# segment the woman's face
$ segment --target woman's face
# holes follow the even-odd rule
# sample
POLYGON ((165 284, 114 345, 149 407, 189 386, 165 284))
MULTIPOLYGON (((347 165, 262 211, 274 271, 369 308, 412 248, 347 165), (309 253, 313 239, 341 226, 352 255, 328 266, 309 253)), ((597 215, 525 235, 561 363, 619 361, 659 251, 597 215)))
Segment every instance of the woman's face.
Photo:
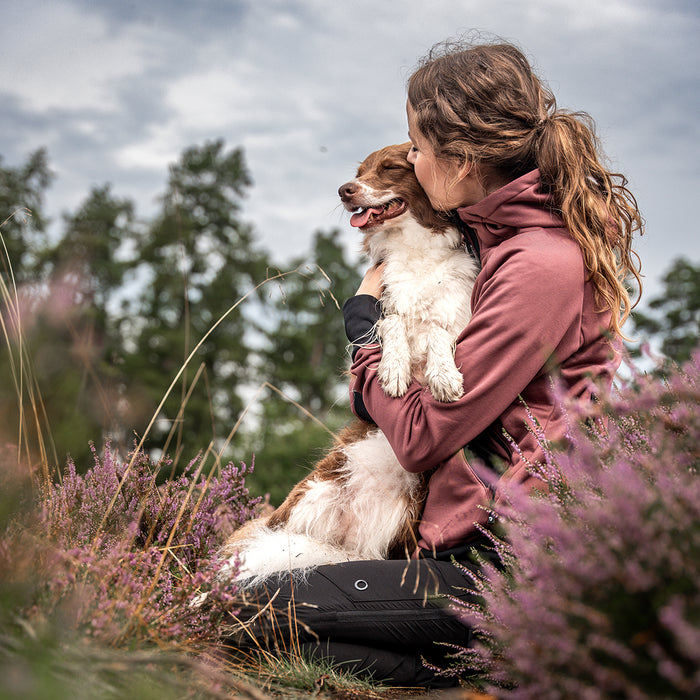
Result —
POLYGON ((459 164, 455 161, 436 157, 430 144, 419 131, 415 122, 415 116, 411 105, 407 104, 409 136, 412 146, 406 158, 413 166, 417 179, 427 195, 434 209, 441 211, 448 211, 478 202, 485 193, 473 176, 473 169, 459 164))

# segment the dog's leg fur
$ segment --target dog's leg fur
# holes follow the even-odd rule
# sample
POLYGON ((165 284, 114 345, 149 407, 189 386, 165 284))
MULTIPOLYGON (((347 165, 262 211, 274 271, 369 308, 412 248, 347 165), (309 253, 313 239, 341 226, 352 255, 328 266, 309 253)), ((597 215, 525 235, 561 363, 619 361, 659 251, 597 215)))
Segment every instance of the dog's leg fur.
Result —
POLYGON ((221 552, 229 559, 231 572, 238 567, 236 578, 244 585, 249 586, 293 569, 303 576, 303 571, 318 565, 365 559, 378 559, 402 555, 415 549, 416 539, 414 531, 422 506, 423 477, 403 471, 384 435, 373 426, 357 421, 343 431, 335 446, 292 491, 282 505, 268 517, 249 522, 234 533, 221 552))
POLYGON ((460 398, 464 394, 463 376, 454 363, 454 334, 437 325, 430 325, 425 335, 426 349, 424 375, 431 392, 438 401, 451 402, 460 398))
POLYGON ((390 314, 381 319, 376 326, 382 347, 382 357, 378 369, 378 374, 383 390, 392 397, 399 397, 405 394, 412 380, 411 353, 405 321, 399 314, 390 314))

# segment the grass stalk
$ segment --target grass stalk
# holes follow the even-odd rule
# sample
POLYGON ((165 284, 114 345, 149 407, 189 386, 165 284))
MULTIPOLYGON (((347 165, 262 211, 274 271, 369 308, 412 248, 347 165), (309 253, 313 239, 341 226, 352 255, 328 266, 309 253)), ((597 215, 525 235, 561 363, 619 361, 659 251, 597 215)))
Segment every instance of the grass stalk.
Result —
POLYGON ((44 437, 44 424, 48 427, 40 390, 33 378, 30 361, 26 349, 18 291, 12 263, 1 229, 9 222, 15 218, 31 216, 31 212, 24 207, 14 212, 0 224, 0 242, 2 246, 2 262, 8 281, 0 274, 0 295, 7 315, 0 313, 0 321, 8 353, 11 375, 17 397, 19 421, 19 426, 17 458, 19 463, 24 448, 27 463, 32 465, 33 461, 28 429, 25 425, 25 394, 28 393, 29 403, 34 420, 43 486, 49 485, 51 478, 47 447, 44 437), (16 358, 13 350, 13 336, 18 347, 16 358), (6 324, 5 315, 8 320, 6 324))
POLYGON ((96 542, 103 527, 118 497, 124 482, 127 478, 142 447, 165 403, 199 349, 207 339, 225 319, 247 299, 265 285, 273 281, 282 279, 297 272, 297 269, 290 271, 277 273, 268 277, 256 285, 232 305, 219 318, 208 330, 189 354, 161 399, 136 447, 128 464, 120 484, 107 508, 100 524, 97 529, 95 540, 96 542))

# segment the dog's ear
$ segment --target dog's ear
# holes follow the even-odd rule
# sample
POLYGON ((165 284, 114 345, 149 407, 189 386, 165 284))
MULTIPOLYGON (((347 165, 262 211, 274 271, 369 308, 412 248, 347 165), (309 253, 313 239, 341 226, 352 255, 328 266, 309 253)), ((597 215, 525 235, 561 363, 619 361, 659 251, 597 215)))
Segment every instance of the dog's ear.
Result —
POLYGON ((406 200, 413 215, 421 225, 436 232, 442 232, 452 225, 450 217, 445 213, 437 211, 433 209, 427 196, 415 176, 413 166, 407 158, 411 145, 410 141, 388 147, 384 150, 386 159, 390 159, 396 166, 400 166, 403 173, 401 187, 406 200))
POLYGON ((416 219, 420 225, 437 233, 441 233, 453 225, 449 215, 445 212, 441 212, 434 210, 427 196, 414 176, 416 193, 410 202, 410 209, 416 219))
POLYGON ((407 186, 410 190, 406 196, 411 212, 420 225, 437 233, 441 233, 453 225, 449 216, 446 212, 440 212, 434 209, 431 204, 427 195, 420 185, 411 166, 410 169, 410 175, 407 179, 407 186))

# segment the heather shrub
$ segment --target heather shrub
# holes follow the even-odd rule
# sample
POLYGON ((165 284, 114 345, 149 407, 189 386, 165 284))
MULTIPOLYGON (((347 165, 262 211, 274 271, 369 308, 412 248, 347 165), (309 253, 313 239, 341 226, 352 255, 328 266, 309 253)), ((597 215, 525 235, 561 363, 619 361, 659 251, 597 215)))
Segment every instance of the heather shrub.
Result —
POLYGON ((372 685, 319 664, 309 664, 292 651, 286 656, 232 654, 219 640, 221 628, 231 626, 240 599, 229 579, 217 580, 217 562, 212 560, 227 534, 258 511, 258 499, 251 498, 243 480, 250 470, 229 465, 206 479, 193 463, 184 475, 157 485, 158 470, 170 468, 166 461, 154 465, 140 452, 123 463, 107 448, 83 476, 69 463, 61 482, 44 487, 33 485, 27 467, 6 459, 12 447, 0 453, 0 697, 38 700, 116 698, 249 698, 260 700, 271 696, 258 687, 268 689, 277 697, 380 697, 372 685), (191 605, 207 593, 203 606, 191 605))
POLYGON ((493 539, 506 566, 503 570, 486 564, 484 577, 476 581, 484 604, 457 610, 479 630, 476 648, 456 651, 452 673, 485 673, 492 690, 501 698, 582 699, 624 698, 653 700, 700 697, 700 389, 700 353, 691 362, 661 378, 636 373, 621 384, 613 397, 601 401, 595 416, 583 415, 577 405, 566 405, 570 425, 567 448, 547 444, 538 425, 532 428, 545 448, 546 460, 530 467, 542 477, 550 489, 533 497, 512 489, 504 514, 506 540, 493 539))
POLYGON ((234 528, 251 517, 257 500, 250 497, 243 481, 248 468, 229 465, 206 477, 192 463, 184 474, 157 486, 156 476, 168 463, 153 465, 143 453, 132 454, 128 462, 120 462, 107 445, 101 458, 94 450, 94 466, 81 476, 70 462, 60 483, 39 487, 36 507, 11 519, 0 541, 0 558, 3 562, 0 584, 4 587, 31 581, 32 599, 25 598, 22 613, 29 619, 39 617, 55 621, 81 635, 115 646, 136 647, 144 643, 187 643, 214 638, 218 626, 235 610, 235 588, 216 578, 215 552, 234 528), (193 597, 206 591, 211 605, 196 607, 191 605, 193 597))

